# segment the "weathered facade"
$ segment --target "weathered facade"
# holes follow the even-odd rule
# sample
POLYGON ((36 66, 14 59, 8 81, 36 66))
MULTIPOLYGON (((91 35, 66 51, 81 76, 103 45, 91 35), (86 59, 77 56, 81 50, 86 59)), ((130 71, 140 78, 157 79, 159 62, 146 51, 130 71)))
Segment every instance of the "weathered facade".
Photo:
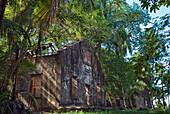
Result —
MULTIPOLYGON (((70 46, 68 46, 64 49, 58 50, 58 53, 54 55, 44 56, 39 57, 37 58, 32 58, 30 59, 33 63, 35 59, 37 59, 36 67, 37 69, 36 73, 31 74, 27 85, 28 89, 29 92, 32 93, 38 102, 40 107, 40 110, 46 110, 55 109, 59 107, 60 106, 74 106, 72 105, 79 106, 105 106, 106 102, 105 86, 104 77, 104 72, 96 55, 94 50, 90 44, 89 44, 88 40, 84 39, 75 43, 70 46)), ((29 99, 27 104, 31 104, 31 107, 35 107, 33 101, 29 99)))

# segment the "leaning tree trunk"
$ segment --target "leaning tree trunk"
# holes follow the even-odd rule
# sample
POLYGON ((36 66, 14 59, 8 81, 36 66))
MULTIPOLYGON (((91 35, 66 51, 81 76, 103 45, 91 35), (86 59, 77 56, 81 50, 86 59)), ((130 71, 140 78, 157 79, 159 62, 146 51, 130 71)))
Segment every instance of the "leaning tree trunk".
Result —
POLYGON ((113 107, 112 101, 110 97, 110 93, 108 93, 108 96, 111 107, 113 107))
MULTIPOLYGON (((14 72, 14 81, 12 95, 12 100, 15 100, 16 96, 15 98, 16 94, 16 89, 17 83, 18 73, 18 69, 19 65, 17 65, 14 72)), ((17 44, 16 46, 16 50, 15 61, 18 61, 19 52, 19 48, 17 44)))
POLYGON ((7 0, 0 0, 0 30, 1 32, 2 20, 4 16, 5 9, 7 2, 7 0))
POLYGON ((124 89, 122 84, 122 89, 123 99, 124 107, 127 108, 125 96, 125 94, 124 89))

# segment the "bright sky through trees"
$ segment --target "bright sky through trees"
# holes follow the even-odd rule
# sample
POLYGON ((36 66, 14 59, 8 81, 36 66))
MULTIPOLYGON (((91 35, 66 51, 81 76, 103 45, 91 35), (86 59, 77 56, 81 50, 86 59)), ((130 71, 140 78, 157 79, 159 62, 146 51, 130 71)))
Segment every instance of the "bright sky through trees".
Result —
MULTIPOLYGON (((159 16, 160 17, 166 15, 168 13, 170 13, 170 7, 167 8, 166 6, 162 6, 161 5, 160 10, 156 10, 156 13, 153 12, 151 13, 150 14, 151 17, 154 18, 159 16)), ((127 2, 129 5, 133 5, 133 1, 134 2, 141 5, 139 0, 127 0, 127 2)), ((144 25, 140 25, 142 29, 146 28, 147 26, 147 28, 152 26, 150 25, 152 24, 149 24, 145 27, 144 25)), ((169 30, 170 32, 170 28, 169 27, 164 30, 169 30)), ((128 57, 131 57, 129 56, 131 55, 127 54, 128 57)), ((170 53, 170 48, 168 50, 170 53)), ((169 59, 170 61, 170 56, 169 59)))
MULTIPOLYGON (((160 10, 156 10, 156 13, 153 12, 151 13, 150 14, 151 17, 154 18, 159 16, 160 17, 166 15, 168 13, 170 13, 170 7, 166 8, 168 7, 162 6, 161 5, 160 10)), ((133 5, 133 1, 134 2, 141 5, 139 0, 127 0, 127 2, 129 5, 133 5)), ((142 27, 143 29, 147 27, 150 27, 151 25, 150 23, 149 25, 145 27, 146 26, 141 25, 141 29, 142 27)), ((166 102, 169 106, 170 102, 169 103, 170 99, 169 100, 167 99, 166 98, 166 102)), ((164 30, 168 31, 169 30, 170 32, 170 27, 169 27, 164 30)), ((131 57, 128 52, 127 57, 131 57)), ((170 52, 170 48, 166 51, 170 52)), ((162 82, 160 81, 157 83, 159 84, 162 82)), ((170 61, 170 57, 168 57, 169 59, 170 61)), ((136 49, 135 52, 137 51, 136 49)))
MULTIPOLYGON (((150 14, 152 18, 159 16, 163 16, 168 13, 170 13, 170 7, 166 8, 168 7, 162 6, 161 5, 160 10, 156 10, 156 13, 153 12, 151 13, 150 14)), ((133 2, 140 4, 140 1, 138 0, 127 0, 127 2, 129 5, 133 5, 133 2)))

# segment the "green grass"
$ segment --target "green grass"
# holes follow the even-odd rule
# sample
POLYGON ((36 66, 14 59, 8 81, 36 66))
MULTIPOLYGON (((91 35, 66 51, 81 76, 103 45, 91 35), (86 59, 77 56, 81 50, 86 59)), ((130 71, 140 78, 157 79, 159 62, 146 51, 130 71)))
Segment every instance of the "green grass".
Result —
MULTIPOLYGON (((62 114, 170 114, 170 111, 155 110, 148 110, 144 111, 136 110, 113 110, 111 111, 104 111, 90 112, 85 112, 81 111, 77 112, 73 112, 61 113, 62 114)), ((56 114, 54 113, 49 113, 52 114, 56 114)))

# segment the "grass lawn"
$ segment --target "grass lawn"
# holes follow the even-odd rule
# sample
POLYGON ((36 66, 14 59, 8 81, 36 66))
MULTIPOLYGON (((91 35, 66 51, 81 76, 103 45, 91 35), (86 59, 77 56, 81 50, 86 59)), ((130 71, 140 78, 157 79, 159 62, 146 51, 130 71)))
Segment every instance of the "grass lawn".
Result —
MULTIPOLYGON (((154 113, 159 114, 170 114, 170 111, 166 111, 156 110, 148 110, 144 111, 136 110, 113 110, 111 111, 105 111, 91 112, 85 112, 81 111, 77 112, 73 112, 61 113, 62 114, 156 114, 154 113)), ((52 114, 56 114, 54 113, 49 113, 52 114)))

